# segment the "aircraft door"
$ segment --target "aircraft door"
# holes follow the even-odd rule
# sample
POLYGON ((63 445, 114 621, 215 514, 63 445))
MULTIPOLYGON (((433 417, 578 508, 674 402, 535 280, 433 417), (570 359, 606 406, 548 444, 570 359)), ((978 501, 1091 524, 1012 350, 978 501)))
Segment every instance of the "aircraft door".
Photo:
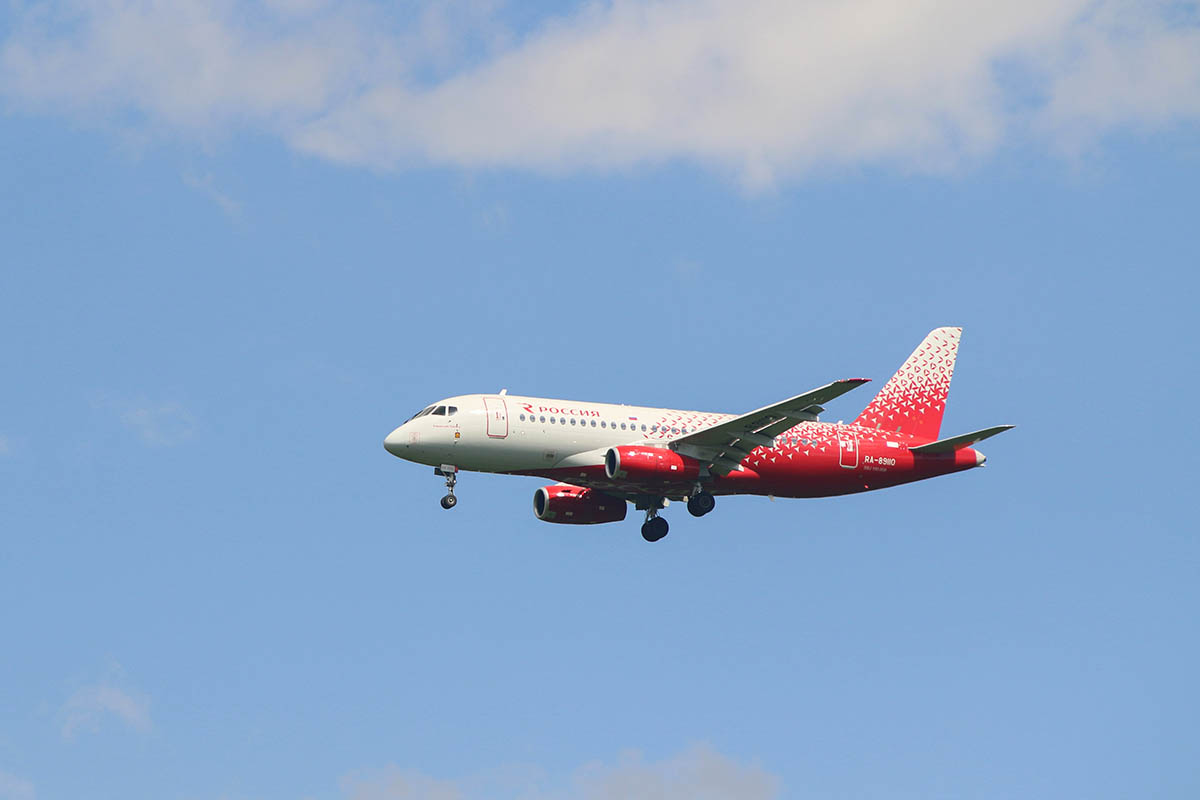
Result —
POLYGON ((508 425, 506 405, 503 397, 483 397, 487 418, 487 436, 493 438, 505 438, 508 434, 508 425))
POLYGON ((840 426, 838 430, 839 450, 839 462, 841 467, 851 469, 856 468, 859 462, 858 441, 857 435, 854 431, 840 426))

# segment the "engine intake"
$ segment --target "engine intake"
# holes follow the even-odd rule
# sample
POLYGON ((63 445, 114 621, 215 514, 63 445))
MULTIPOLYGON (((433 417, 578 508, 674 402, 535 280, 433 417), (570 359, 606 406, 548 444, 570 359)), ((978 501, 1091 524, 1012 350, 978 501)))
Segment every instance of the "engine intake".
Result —
POLYGON ((592 489, 563 484, 539 488, 534 494, 534 512, 538 520, 563 524, 595 524, 621 521, 626 518, 627 504, 623 499, 604 494, 592 489))
POLYGON ((633 446, 622 446, 608 449, 605 458, 605 472, 607 477, 614 480, 626 478, 636 482, 664 482, 695 481, 699 476, 701 465, 697 460, 668 449, 633 446))

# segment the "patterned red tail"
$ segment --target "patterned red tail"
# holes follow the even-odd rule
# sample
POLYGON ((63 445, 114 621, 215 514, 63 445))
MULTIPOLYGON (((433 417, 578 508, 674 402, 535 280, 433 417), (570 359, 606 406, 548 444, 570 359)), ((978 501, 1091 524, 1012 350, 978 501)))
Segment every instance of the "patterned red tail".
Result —
POLYGON ((923 341, 855 421, 856 425, 911 434, 915 436, 935 440, 938 436, 954 367, 962 328, 958 327, 943 327, 931 331, 923 341))

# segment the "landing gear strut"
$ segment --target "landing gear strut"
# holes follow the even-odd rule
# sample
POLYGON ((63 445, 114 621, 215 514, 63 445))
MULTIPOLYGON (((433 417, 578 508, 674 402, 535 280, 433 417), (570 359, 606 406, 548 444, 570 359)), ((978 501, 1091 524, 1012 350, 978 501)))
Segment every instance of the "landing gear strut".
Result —
POLYGON ((715 499, 712 494, 705 491, 699 491, 691 496, 687 501, 687 508, 690 514, 696 517, 701 517, 711 512, 715 507, 715 499))
POLYGON ((646 520, 641 529, 642 536, 648 542, 657 542, 666 536, 669 530, 669 525, 666 519, 658 516, 658 511, 662 506, 662 502, 660 501, 653 506, 646 509, 646 520))
POLYGON ((448 492, 440 501, 441 507, 447 510, 452 509, 457 503, 457 499, 454 493, 457 477, 456 479, 457 468, 452 465, 440 465, 442 466, 434 469, 435 474, 446 478, 445 485, 448 492))

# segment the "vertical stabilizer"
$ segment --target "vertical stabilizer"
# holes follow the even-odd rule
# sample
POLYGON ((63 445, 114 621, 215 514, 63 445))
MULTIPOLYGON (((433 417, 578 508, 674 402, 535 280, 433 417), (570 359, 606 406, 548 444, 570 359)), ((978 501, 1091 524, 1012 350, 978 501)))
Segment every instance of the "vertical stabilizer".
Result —
POLYGON ((932 440, 937 440, 954 367, 961 333, 961 327, 943 327, 931 331, 912 354, 855 421, 857 425, 891 431, 897 431, 932 440))

